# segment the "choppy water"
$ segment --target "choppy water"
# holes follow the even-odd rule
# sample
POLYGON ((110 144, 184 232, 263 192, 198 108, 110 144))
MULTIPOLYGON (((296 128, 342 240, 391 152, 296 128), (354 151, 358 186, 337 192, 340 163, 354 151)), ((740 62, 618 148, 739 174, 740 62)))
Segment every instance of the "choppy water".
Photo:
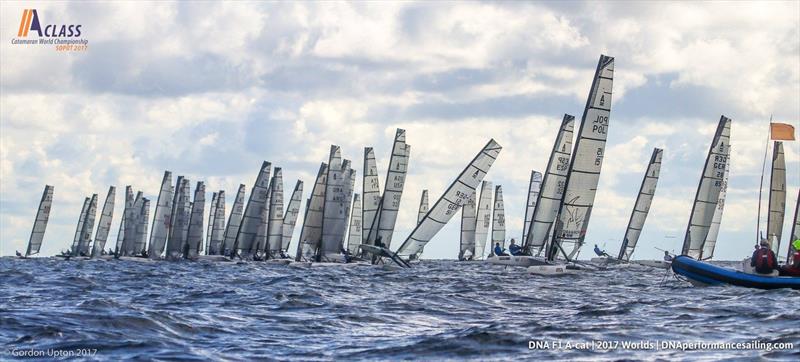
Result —
POLYGON ((20 260, 4 258, 0 260, 0 360, 14 358, 10 351, 73 351, 97 349, 94 359, 109 360, 148 358, 167 360, 244 360, 270 358, 281 360, 372 360, 395 359, 437 360, 452 359, 494 360, 529 359, 580 359, 727 358, 762 357, 791 360, 800 360, 800 292, 789 290, 764 291, 730 287, 695 288, 670 276, 661 284, 666 272, 647 268, 620 269, 560 277, 527 276, 522 269, 508 269, 476 263, 426 261, 409 270, 389 271, 373 267, 337 268, 300 268, 260 263, 238 264, 224 263, 96 261, 20 260), (565 349, 567 342, 615 341, 746 342, 754 340, 765 342, 791 342, 795 348, 781 351, 749 350, 696 351, 667 350, 601 350, 565 349), (561 341, 562 349, 528 349, 530 341, 561 341))

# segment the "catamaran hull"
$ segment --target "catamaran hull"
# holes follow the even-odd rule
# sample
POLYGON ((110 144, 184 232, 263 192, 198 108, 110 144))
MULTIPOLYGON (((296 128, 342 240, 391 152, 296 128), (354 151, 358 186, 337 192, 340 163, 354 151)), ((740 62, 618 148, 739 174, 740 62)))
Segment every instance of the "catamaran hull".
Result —
POLYGON ((217 262, 229 262, 233 261, 229 258, 225 256, 221 255, 200 255, 195 258, 196 261, 217 262))
POLYGON ((119 256, 121 257, 117 258, 118 260, 129 261, 138 262, 149 263, 157 261, 157 260, 152 259, 144 257, 123 256, 119 256))
POLYGON ((671 262, 660 260, 635 260, 637 261, 633 261, 633 263, 644 266, 662 269, 669 269, 671 265, 671 262))
POLYGON ((546 266, 551 264, 546 262, 545 258, 541 257, 529 256, 489 256, 484 262, 497 265, 510 266, 522 267, 541 266, 546 266))
POLYGON ((572 274, 576 274, 578 269, 577 268, 573 268, 566 264, 558 264, 552 265, 539 265, 531 266, 527 268, 528 273, 533 275, 548 276, 555 276, 572 274))
POLYGON ((765 275, 751 274, 731 269, 721 267, 708 263, 696 260, 684 255, 673 258, 672 267, 673 272, 686 278, 695 286, 708 285, 729 285, 752 288, 763 289, 771 289, 788 288, 800 290, 800 277, 781 277, 765 275))

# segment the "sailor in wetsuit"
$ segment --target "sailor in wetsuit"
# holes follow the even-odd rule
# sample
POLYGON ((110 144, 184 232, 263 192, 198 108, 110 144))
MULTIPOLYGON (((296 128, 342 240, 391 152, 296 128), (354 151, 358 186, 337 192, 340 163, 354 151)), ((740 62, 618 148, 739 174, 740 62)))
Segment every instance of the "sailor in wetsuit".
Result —
POLYGON ((594 246, 594 251, 596 254, 597 255, 602 257, 603 256, 609 256, 605 251, 600 249, 596 243, 594 246))
POLYGON ((508 256, 508 254, 506 254, 504 249, 501 247, 499 242, 495 244, 494 250, 494 254, 497 256, 508 256))
POLYGON ((515 239, 512 238, 510 242, 509 250, 510 254, 515 256, 522 255, 523 253, 523 248, 518 245, 515 244, 515 239))

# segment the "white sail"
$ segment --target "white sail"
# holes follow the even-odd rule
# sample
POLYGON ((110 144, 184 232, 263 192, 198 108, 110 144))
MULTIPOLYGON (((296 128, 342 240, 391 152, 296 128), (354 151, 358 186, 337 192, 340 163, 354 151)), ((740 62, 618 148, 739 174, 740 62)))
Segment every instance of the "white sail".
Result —
POLYGON ((217 192, 212 192, 212 197, 210 205, 210 209, 208 221, 206 228, 206 234, 205 249, 206 255, 215 255, 213 254, 208 254, 211 249, 211 239, 216 216, 217 196, 217 192))
POLYGON ((346 185, 349 181, 348 166, 342 161, 341 154, 341 150, 339 146, 332 145, 330 153, 328 172, 326 182, 325 201, 323 209, 322 240, 321 248, 319 254, 322 256, 339 254, 344 241, 344 238, 347 225, 347 221, 345 213, 349 203, 349 198, 346 199, 346 185))
POLYGON ((233 252, 238 254, 243 257, 250 258, 255 251, 256 238, 259 226, 262 222, 262 215, 264 208, 268 207, 266 203, 268 197, 271 167, 271 163, 264 160, 250 194, 249 199, 245 208, 234 245, 233 252))
POLYGON ((362 234, 362 224, 361 201, 360 194, 356 193, 353 198, 352 210, 348 238, 348 252, 352 255, 358 254, 359 246, 362 241, 361 232, 362 234))
POLYGON ((115 200, 115 192, 116 188, 114 186, 110 186, 103 206, 95 235, 95 239, 92 248, 91 256, 95 257, 101 255, 107 241, 111 226, 113 215, 115 200))
POLYGON ((270 252, 278 253, 282 250, 283 240, 283 228, 284 210, 282 168, 276 167, 274 171, 274 175, 271 184, 271 193, 269 207, 267 241, 270 252))
POLYGON ((328 165, 323 162, 320 166, 311 195, 306 204, 306 210, 299 240, 299 244, 296 257, 296 261, 309 260, 315 256, 320 246, 322 237, 323 209, 325 201, 325 194, 328 165))
POLYGON ((82 229, 78 247, 76 255, 86 256, 90 256, 92 236, 96 217, 97 203, 98 195, 93 193, 82 229))
POLYGON ((137 191, 136 197, 134 199, 133 206, 131 212, 132 217, 128 220, 130 221, 126 227, 127 229, 129 225, 130 234, 126 231, 125 247, 126 251, 126 255, 138 255, 141 253, 140 242, 144 236, 143 234, 144 230, 142 225, 143 219, 143 207, 144 199, 142 191, 137 191))
POLYGON ((650 207, 653 199, 660 173, 661 162, 663 155, 663 149, 655 148, 652 153, 651 158, 642 181, 638 195, 633 208, 619 254, 618 259, 628 261, 634 251, 649 212, 650 207))
MULTIPOLYGON (((121 253, 124 239, 124 234, 126 214, 126 209, 124 208, 120 224, 119 225, 118 231, 117 238, 114 250, 115 254, 121 253)), ((126 196, 126 201, 127 199, 127 194, 126 196)))
POLYGON ((221 255, 225 234, 225 194, 224 190, 217 191, 216 205, 214 209, 215 214, 214 217, 214 223, 211 232, 211 238, 207 254, 210 255, 221 255))
POLYGON ((527 237, 530 227, 540 191, 542 180, 542 173, 532 170, 529 185, 526 204, 525 216, 523 222, 523 231, 521 241, 524 244, 527 239, 527 237))
POLYGON ((142 206, 140 211, 138 215, 139 221, 138 230, 137 228, 136 250, 139 255, 145 254, 147 248, 147 244, 148 224, 150 212, 150 199, 142 197, 142 206))
POLYGON ((786 169, 783 143, 779 141, 774 142, 771 172, 769 203, 769 209, 767 227, 767 238, 770 243, 771 248, 776 255, 780 255, 780 248, 785 211, 786 195, 786 169))
POLYGON ((483 181, 478 201, 478 206, 476 214, 476 221, 474 249, 474 259, 478 260, 482 259, 485 254, 485 248, 487 237, 490 231, 491 224, 493 185, 491 181, 483 181))
POLYGON ((78 255, 80 243, 82 238, 82 233, 84 228, 85 222, 88 212, 90 202, 91 198, 86 197, 82 207, 71 248, 71 255, 78 255))
POLYGON ((266 253, 270 252, 267 235, 268 231, 270 207, 269 207, 271 199, 272 187, 272 180, 267 190, 267 197, 264 208, 262 210, 260 222, 258 225, 256 236, 253 243, 253 251, 255 255, 254 259, 258 259, 265 258, 266 253))
POLYGON ((240 184, 233 204, 232 209, 225 227, 223 250, 222 249, 224 255, 230 255, 234 247, 236 236, 240 227, 244 208, 245 188, 245 184, 240 184))
POLYGON ((711 225, 704 244, 703 243, 702 260, 709 260, 713 258, 715 247, 717 241, 724 209, 726 195, 730 168, 730 156, 726 162, 725 172, 720 192, 711 225))
POLYGON ((442 195, 428 212, 422 222, 418 224, 398 250, 400 256, 407 257, 418 254, 433 237, 457 212, 470 197, 472 193, 483 179, 500 152, 502 148, 495 140, 491 139, 467 166, 442 195))
POLYGON ((709 232, 721 190, 729 155, 730 130, 731 120, 723 115, 720 120, 708 153, 694 201, 682 248, 682 253, 696 259, 702 259, 703 245, 709 232))
POLYGON ((29 240, 28 246, 25 253, 25 257, 39 253, 43 240, 51 209, 54 187, 49 185, 46 185, 42 195, 37 213, 29 240))
POLYGON ((285 254, 289 248, 289 247, 300 211, 300 206, 302 198, 303 188, 303 181, 298 180, 295 186, 285 212, 283 220, 282 233, 282 244, 281 249, 285 254))
POLYGON ((476 227, 477 220, 476 217, 476 191, 474 190, 470 192, 470 193, 462 208, 460 243, 459 254, 458 259, 461 260, 469 259, 473 257, 475 253, 476 227))
POLYGON ((614 65, 614 58, 601 55, 597 67, 576 140, 575 148, 567 176, 566 185, 558 216, 554 225, 553 240, 566 258, 571 260, 576 256, 584 242, 595 198, 604 156, 611 109, 614 65))
POLYGON ((794 222, 793 222, 790 234, 790 239, 787 257, 787 263, 792 262, 792 256, 795 254, 796 250, 794 247, 793 242, 800 239, 800 190, 798 190, 798 194, 796 202, 795 210, 794 215, 794 222))
POLYGON ((157 259, 163 254, 169 233, 172 209, 172 173, 169 171, 165 171, 162 181, 160 190, 158 195, 154 213, 149 242, 149 247, 148 256, 153 259, 157 259))
POLYGON ((393 146, 385 185, 378 213, 370 228, 368 243, 374 245, 376 240, 380 239, 382 244, 388 248, 391 243, 392 237, 396 222, 406 176, 411 147, 405 143, 405 130, 397 129, 393 146))
POLYGON ((537 198, 536 207, 531 217, 532 222, 524 244, 524 250, 530 255, 538 254, 542 251, 550 233, 555 219, 558 213, 565 186, 571 155, 574 124, 574 116, 565 113, 550 155, 541 186, 541 190, 537 198))
POLYGON ((363 172, 364 170, 362 189, 363 200, 362 217, 362 237, 363 243, 368 243, 370 231, 377 214, 381 200, 381 196, 379 180, 376 161, 373 148, 367 146, 364 151, 364 161, 363 172))
POLYGON ((196 184, 195 192, 190 215, 188 237, 187 235, 188 253, 187 258, 196 258, 200 253, 203 241, 203 229, 205 202, 205 187, 204 182, 200 181, 196 184))
POLYGON ((178 179, 180 181, 179 185, 176 189, 176 193, 175 204, 170 232, 170 236, 167 245, 167 249, 166 256, 171 259, 177 259, 182 257, 187 246, 188 230, 191 215, 190 200, 190 182, 189 180, 179 176, 178 179))
POLYGON ((423 190, 422 194, 418 211, 417 220, 417 224, 418 224, 423 220, 425 215, 429 210, 429 201, 428 190, 426 189, 424 190, 423 190))
MULTIPOLYGON (((491 235, 492 243, 490 249, 493 250, 494 246, 499 243, 501 248, 505 248, 505 235, 506 231, 505 224, 505 215, 502 191, 502 186, 498 185, 495 188, 494 202, 493 204, 492 231, 491 235)), ((493 255, 493 252, 489 253, 493 255)))

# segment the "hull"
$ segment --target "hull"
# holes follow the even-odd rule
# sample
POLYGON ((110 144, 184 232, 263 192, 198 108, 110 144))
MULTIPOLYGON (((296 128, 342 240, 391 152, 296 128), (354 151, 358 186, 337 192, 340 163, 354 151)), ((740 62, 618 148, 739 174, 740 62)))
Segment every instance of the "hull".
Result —
POLYGON ((579 269, 571 267, 570 265, 564 264, 556 264, 554 265, 541 265, 531 266, 527 268, 528 273, 533 275, 548 276, 555 276, 576 274, 579 269))
POLYGON ((157 261, 155 260, 144 257, 143 257, 122 256, 117 259, 119 260, 136 262, 140 262, 149 263, 157 261))
POLYGON ((669 262, 661 260, 635 260, 637 261, 633 261, 633 263, 644 266, 663 269, 669 269, 671 265, 671 262, 669 262))
POLYGON ((233 261, 229 258, 221 255, 198 255, 195 260, 199 261, 218 262, 229 262, 233 261))
POLYGON ((671 267, 673 272, 686 278, 694 285, 729 285, 752 288, 763 289, 771 289, 788 288, 800 290, 800 277, 781 277, 766 275, 751 274, 744 272, 726 268, 695 260, 687 256, 682 255, 674 258, 671 267))
POLYGON ((527 267, 543 265, 549 265, 543 257, 527 256, 492 256, 487 258, 483 262, 491 264, 507 266, 527 267))

